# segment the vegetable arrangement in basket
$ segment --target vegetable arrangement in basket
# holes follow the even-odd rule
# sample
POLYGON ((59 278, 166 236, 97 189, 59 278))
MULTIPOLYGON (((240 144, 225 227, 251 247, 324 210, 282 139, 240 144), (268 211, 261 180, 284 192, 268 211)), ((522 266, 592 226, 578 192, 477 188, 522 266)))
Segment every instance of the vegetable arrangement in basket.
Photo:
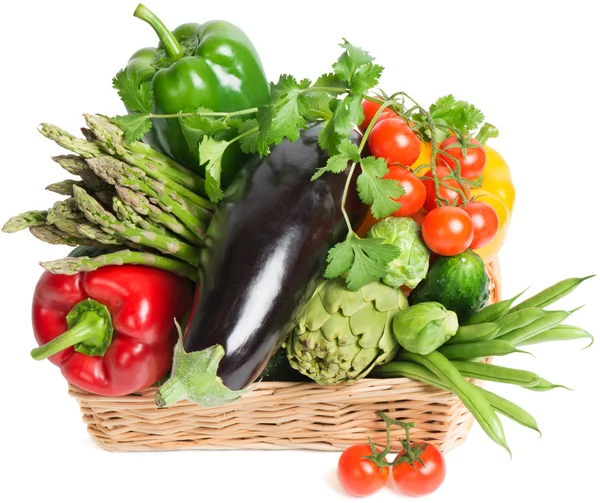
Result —
POLYGON ((498 413, 536 430, 536 422, 526 411, 464 378, 505 382, 541 392, 557 386, 530 372, 483 362, 486 358, 518 352, 523 345, 592 336, 583 329, 562 324, 571 312, 545 309, 586 279, 568 279, 515 305, 518 296, 488 306, 491 284, 485 267, 497 256, 509 229, 515 193, 507 163, 486 142, 499 133, 475 106, 447 95, 425 108, 404 92, 386 93, 376 88, 383 68, 366 52, 344 40, 331 72, 312 80, 282 75, 276 83, 268 84, 257 52, 241 29, 222 21, 182 25, 171 32, 142 4, 134 14, 151 25, 160 39, 159 48, 138 50, 112 81, 128 112, 114 118, 86 113, 82 139, 47 123, 39 131, 71 153, 52 158, 73 177, 46 187, 64 197, 47 210, 27 211, 6 222, 5 233, 27 229, 42 242, 78 246, 69 258, 47 262, 34 296, 35 359, 50 358, 72 384, 96 394, 117 395, 138 391, 166 376, 156 395, 157 406, 167 407, 185 398, 206 407, 231 403, 250 391, 257 379, 307 378, 324 385, 351 382, 364 378, 408 377, 454 392, 468 408, 491 439, 508 449, 498 413))

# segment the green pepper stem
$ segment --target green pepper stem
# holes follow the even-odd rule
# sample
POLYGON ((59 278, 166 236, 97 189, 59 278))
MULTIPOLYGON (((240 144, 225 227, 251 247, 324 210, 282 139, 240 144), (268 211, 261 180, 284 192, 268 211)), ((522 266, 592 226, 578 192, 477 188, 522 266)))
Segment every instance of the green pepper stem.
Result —
POLYGON ((140 3, 134 11, 134 16, 150 24, 158 36, 167 56, 173 61, 177 60, 184 56, 184 51, 174 35, 154 13, 144 5, 140 3))
POLYGON ((74 345, 76 351, 93 356, 102 356, 112 341, 113 327, 109 312, 105 306, 91 299, 87 299, 77 304, 67 316, 69 329, 45 344, 32 350, 30 354, 36 360, 42 360, 74 345))

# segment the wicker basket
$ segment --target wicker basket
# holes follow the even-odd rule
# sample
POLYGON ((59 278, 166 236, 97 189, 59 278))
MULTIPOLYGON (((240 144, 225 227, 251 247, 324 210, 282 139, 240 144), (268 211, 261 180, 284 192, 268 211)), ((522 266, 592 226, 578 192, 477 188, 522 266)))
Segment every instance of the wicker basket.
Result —
MULTIPOLYGON (((233 404, 220 407, 206 408, 184 401, 165 409, 158 409, 154 401, 155 387, 148 388, 138 393, 122 397, 105 397, 91 394, 70 385, 69 394, 78 400, 89 433, 104 448, 111 451, 146 451, 196 449, 304 449, 340 451, 353 444, 366 441, 368 435, 377 445, 385 445, 385 426, 374 412, 381 410, 393 418, 417 423, 410 436, 415 440, 433 442, 445 453, 463 443, 473 421, 472 415, 455 395, 411 379, 397 378, 393 379, 363 379, 353 384, 323 386, 311 383, 264 382, 233 404)), ((488 268, 491 284, 491 303, 500 299, 500 274, 498 262, 494 260, 488 268)), ((393 443, 393 449, 399 448, 398 433, 393 443)))

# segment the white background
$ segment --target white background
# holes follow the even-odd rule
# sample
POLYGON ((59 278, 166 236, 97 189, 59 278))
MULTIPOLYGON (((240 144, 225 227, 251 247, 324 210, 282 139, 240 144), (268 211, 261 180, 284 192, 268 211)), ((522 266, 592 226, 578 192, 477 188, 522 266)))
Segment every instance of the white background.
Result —
MULTIPOLYGON (((402 89, 426 104, 447 92, 478 105, 502 133, 489 143, 509 161, 518 195, 510 236, 501 253, 505 295, 512 295, 530 285, 533 293, 565 277, 599 273, 597 197, 600 166, 598 52, 600 45, 596 2, 413 2, 333 2, 306 0, 299 2, 153 0, 149 5, 171 28, 183 22, 224 18, 242 27, 255 43, 271 81, 283 72, 313 78, 326 71, 341 51, 337 45, 343 37, 368 50, 386 67, 381 86, 389 93, 402 89)), ((2 383, 0 448, 3 471, 0 500, 14 502, 44 500, 69 502, 142 501, 237 501, 348 501, 334 477, 338 453, 234 451, 115 454, 102 450, 88 436, 75 401, 67 396, 66 384, 57 368, 46 362, 34 362, 28 354, 34 343, 30 323, 31 294, 41 271, 37 261, 63 257, 69 249, 43 244, 26 232, 1 236, 2 383)), ((104 2, 31 1, 3 2, 0 8, 3 112, 0 127, 2 178, 0 221, 28 209, 47 209, 57 197, 43 190, 46 185, 67 177, 48 157, 62 151, 35 131, 39 122, 51 122, 75 133, 83 124, 82 112, 122 113, 121 104, 109 81, 136 49, 157 43, 150 27, 132 17, 135 1, 104 2)), ((600 343, 581 353, 582 341, 535 347, 536 359, 523 355, 497 360, 503 364, 526 367, 553 381, 575 388, 538 394, 511 387, 488 386, 527 408, 538 420, 543 437, 505 420, 504 425, 513 454, 512 460, 475 426, 465 444, 447 456, 448 474, 444 486, 425 501, 560 501, 598 502, 599 440, 597 413, 600 343)), ((587 304, 569 321, 599 335, 599 277, 584 284, 560 305, 568 309, 587 304)), ((407 500, 389 487, 372 497, 371 501, 407 500)))

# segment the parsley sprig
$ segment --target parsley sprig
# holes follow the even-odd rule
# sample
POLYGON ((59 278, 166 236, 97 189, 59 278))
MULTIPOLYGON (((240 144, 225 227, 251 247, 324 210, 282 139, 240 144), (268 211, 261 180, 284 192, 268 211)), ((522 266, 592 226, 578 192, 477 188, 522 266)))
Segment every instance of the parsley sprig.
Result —
MULTIPOLYGON (((342 199, 342 212, 348 228, 347 238, 329 250, 325 274, 327 278, 345 276, 348 288, 353 291, 384 276, 388 263, 399 256, 399 250, 380 239, 359 237, 354 231, 345 207, 352 180, 356 179, 356 190, 375 218, 383 218, 395 212, 401 205, 396 200, 405 192, 394 180, 382 179, 389 169, 385 160, 362 155, 369 135, 384 108, 390 108, 407 121, 421 139, 432 143, 431 161, 414 170, 431 169, 438 199, 441 203, 440 187, 448 186, 449 179, 456 179, 464 196, 468 187, 478 184, 460 177, 459 160, 448 176, 440 179, 436 170, 437 143, 450 134, 455 134, 466 150, 470 136, 484 119, 482 112, 469 103, 455 99, 452 95, 443 96, 426 110, 403 91, 389 96, 379 90, 376 96, 369 95, 377 85, 383 69, 369 53, 345 40, 339 45, 345 50, 332 66, 332 72, 323 74, 315 80, 297 78, 291 75, 281 75, 278 81, 270 84, 270 102, 264 106, 231 112, 221 112, 202 107, 194 110, 183 110, 175 114, 152 114, 153 98, 151 84, 129 69, 121 70, 112 81, 130 114, 112 119, 124 129, 127 142, 138 140, 152 129, 152 119, 179 119, 186 140, 196 142, 200 163, 205 167, 206 191, 212 202, 219 202, 223 196, 221 185, 221 165, 226 149, 237 141, 243 152, 267 156, 271 148, 286 139, 293 142, 300 138, 300 131, 313 121, 323 121, 318 140, 320 147, 331 154, 326 164, 314 173, 313 181, 326 173, 346 173, 346 182, 342 199), (358 145, 350 141, 351 134, 364 119, 362 103, 365 98, 381 105, 358 145), (360 165, 360 174, 354 178, 354 173, 360 165)), ((484 124, 480 132, 481 137, 494 135, 493 127, 484 124)))

